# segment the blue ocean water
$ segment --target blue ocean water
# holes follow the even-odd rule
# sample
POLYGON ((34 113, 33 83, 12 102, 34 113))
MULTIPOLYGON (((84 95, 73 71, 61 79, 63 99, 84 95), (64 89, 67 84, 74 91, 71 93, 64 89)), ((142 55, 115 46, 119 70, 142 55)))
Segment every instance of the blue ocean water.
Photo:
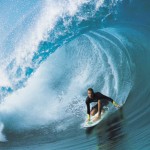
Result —
POLYGON ((73 1, 69 0, 46 0, 42 1, 38 0, 28 1, 9 0, 7 1, 0 1, 0 36, 0 102, 0 148, 17 150, 36 149, 52 150, 57 149, 68 150, 77 149, 88 150, 102 149, 106 150, 113 149, 117 150, 140 149, 146 150, 150 149, 150 130, 149 109, 150 85, 149 81, 150 69, 149 64, 150 48, 150 18, 150 3, 146 0, 77 0, 73 1), (100 91, 116 100, 122 107, 119 111, 112 106, 110 104, 110 115, 94 128, 85 130, 82 127, 86 114, 85 100, 87 87, 93 87, 95 91, 100 91))

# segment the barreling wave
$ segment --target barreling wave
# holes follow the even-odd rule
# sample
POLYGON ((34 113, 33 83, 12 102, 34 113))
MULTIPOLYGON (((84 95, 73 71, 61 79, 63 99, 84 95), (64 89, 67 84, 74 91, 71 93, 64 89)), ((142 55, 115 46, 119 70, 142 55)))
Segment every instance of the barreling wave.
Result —
MULTIPOLYGON (((127 111, 131 112, 132 108, 136 102, 133 100, 128 103, 130 95, 136 95, 136 90, 140 84, 139 80, 143 80, 148 83, 148 74, 150 71, 148 67, 149 61, 148 59, 149 53, 148 49, 149 27, 137 25, 130 23, 119 22, 116 20, 118 16, 117 12, 119 5, 124 4, 117 0, 113 1, 101 0, 81 0, 75 1, 67 0, 57 1, 50 1, 38 2, 17 24, 11 31, 3 42, 3 45, 10 43, 9 47, 7 46, 1 61, 1 76, 2 82, 0 82, 1 90, 0 118, 1 128, 1 133, 0 135, 1 141, 7 141, 3 133, 9 136, 8 140, 18 141, 17 134, 26 135, 26 131, 31 137, 33 132, 39 135, 47 128, 52 135, 64 131, 70 127, 75 125, 79 129, 79 122, 83 121, 86 110, 84 100, 87 87, 93 87, 96 91, 100 91, 116 100, 122 106, 128 106, 127 111), (11 138, 12 134, 16 139, 11 138), (144 72, 143 76, 140 71, 144 72), (110 26, 110 21, 113 25, 110 26)), ((116 109, 110 106, 113 113, 116 109)), ((145 104, 142 109, 146 108, 145 104)), ((137 116, 135 120, 139 119, 137 116)))

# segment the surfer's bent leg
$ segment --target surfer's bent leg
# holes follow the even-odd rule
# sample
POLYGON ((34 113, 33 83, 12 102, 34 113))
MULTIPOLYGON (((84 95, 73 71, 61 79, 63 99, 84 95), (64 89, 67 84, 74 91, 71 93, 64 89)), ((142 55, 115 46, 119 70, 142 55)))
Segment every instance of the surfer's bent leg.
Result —
MULTIPOLYGON (((90 114, 90 115, 94 116, 98 111, 98 104, 96 104, 96 105, 92 107, 90 114)), ((101 103, 100 112, 100 116, 102 111, 103 114, 105 111, 103 108, 105 105, 106 107, 108 103, 103 104, 105 103, 101 103)))
POLYGON ((98 110, 98 104, 94 105, 96 106, 93 106, 90 112, 90 115, 94 116, 97 112, 98 110))

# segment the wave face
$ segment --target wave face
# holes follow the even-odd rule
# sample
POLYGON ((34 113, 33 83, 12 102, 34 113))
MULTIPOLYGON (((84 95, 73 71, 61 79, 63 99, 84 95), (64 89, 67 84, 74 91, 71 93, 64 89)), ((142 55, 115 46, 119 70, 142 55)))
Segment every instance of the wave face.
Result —
POLYGON ((149 40, 150 30, 149 9, 150 3, 145 0, 141 1, 97 0, 92 1, 88 0, 81 0, 75 1, 67 0, 55 1, 51 0, 26 2, 22 1, 11 1, 2 3, 2 9, 0 27, 1 25, 0 33, 2 34, 0 50, 1 51, 0 70, 0 147, 4 149, 50 149, 81 149, 118 149, 121 147, 124 149, 149 149, 149 119, 145 116, 149 116, 149 112, 148 108, 149 104, 150 89, 149 78, 150 70, 149 66, 150 62, 149 40), (88 87, 93 87, 95 91, 100 91, 116 100, 122 107, 118 112, 111 104, 110 107, 110 114, 100 125, 93 129, 85 131, 81 126, 84 120, 86 113, 85 101, 86 95, 86 91, 88 87))

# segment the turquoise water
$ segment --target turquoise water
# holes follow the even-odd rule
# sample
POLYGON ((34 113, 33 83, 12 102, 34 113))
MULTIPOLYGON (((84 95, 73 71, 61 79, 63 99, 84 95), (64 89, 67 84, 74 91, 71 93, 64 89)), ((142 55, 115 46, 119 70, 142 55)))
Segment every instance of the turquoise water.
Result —
POLYGON ((150 133, 149 127, 149 106, 150 86, 149 81, 150 67, 149 69, 150 60, 149 41, 150 29, 149 25, 150 3, 145 0, 141 1, 135 0, 131 1, 107 0, 101 1, 97 0, 93 1, 87 0, 71 1, 67 0, 59 1, 41 1, 35 0, 31 2, 8 0, 10 1, 0 2, 1 7, 0 14, 0 53, 0 119, 0 149, 24 150, 29 149, 42 149, 49 150, 60 149, 64 150, 85 149, 93 150, 102 149, 106 150, 113 149, 119 150, 138 149, 148 150, 150 147, 149 137, 150 133), (86 91, 88 87, 93 87, 96 91, 100 91, 116 100, 122 107, 119 111, 110 104, 110 114, 98 126, 86 130, 82 128, 86 113, 85 101, 86 95, 86 91))

